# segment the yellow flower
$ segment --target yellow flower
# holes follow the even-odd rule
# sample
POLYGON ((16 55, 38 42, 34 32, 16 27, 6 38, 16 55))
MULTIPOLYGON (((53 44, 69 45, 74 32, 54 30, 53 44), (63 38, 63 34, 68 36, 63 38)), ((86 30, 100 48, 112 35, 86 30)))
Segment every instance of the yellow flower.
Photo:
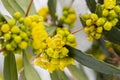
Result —
POLYGON ((49 13, 48 7, 44 7, 42 8, 38 11, 38 15, 42 16, 44 20, 46 20, 49 13))
POLYGON ((75 22, 77 18, 76 14, 69 14, 68 17, 71 21, 73 24, 75 22))
POLYGON ((32 29, 32 37, 33 39, 37 39, 41 41, 45 40, 48 36, 48 35, 45 29, 43 22, 39 22, 39 23, 35 25, 32 29))

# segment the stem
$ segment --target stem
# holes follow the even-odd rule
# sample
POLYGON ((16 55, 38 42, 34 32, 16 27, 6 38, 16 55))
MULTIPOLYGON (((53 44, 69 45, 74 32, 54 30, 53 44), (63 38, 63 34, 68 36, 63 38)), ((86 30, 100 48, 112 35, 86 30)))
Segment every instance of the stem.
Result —
POLYGON ((75 0, 72 0, 69 7, 71 7, 73 4, 75 0))
POLYGON ((118 58, 119 57, 116 52, 115 52, 113 48, 110 48, 109 51, 111 53, 116 57, 118 58))
POLYGON ((78 80, 77 79, 69 67, 67 67, 67 68, 71 74, 73 76, 74 80, 78 80))
POLYGON ((83 30, 83 28, 81 28, 77 30, 72 32, 72 34, 74 34, 83 30))
POLYGON ((31 0, 29 5, 27 9, 27 11, 25 15, 25 17, 28 16, 31 6, 32 6, 33 0, 31 0))
POLYGON ((6 48, 2 48, 1 50, 0 48, 0 52, 4 51, 5 49, 6 48))

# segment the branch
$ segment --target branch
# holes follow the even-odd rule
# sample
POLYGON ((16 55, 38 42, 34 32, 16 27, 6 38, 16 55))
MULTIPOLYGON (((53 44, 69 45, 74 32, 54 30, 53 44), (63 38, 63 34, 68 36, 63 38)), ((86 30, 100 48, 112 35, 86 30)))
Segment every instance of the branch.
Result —
POLYGON ((31 0, 26 13, 25 16, 25 17, 28 16, 29 12, 33 2, 33 0, 31 0))
POLYGON ((75 31, 71 32, 71 34, 74 34, 83 30, 83 28, 81 28, 75 31))

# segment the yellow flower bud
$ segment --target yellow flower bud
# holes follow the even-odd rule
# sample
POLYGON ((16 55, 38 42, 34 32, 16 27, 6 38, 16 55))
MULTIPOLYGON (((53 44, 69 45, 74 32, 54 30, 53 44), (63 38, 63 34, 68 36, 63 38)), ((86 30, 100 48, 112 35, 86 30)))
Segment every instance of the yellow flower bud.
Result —
POLYGON ((104 0, 104 5, 106 9, 112 9, 116 4, 116 0, 104 0))
POLYGON ((10 26, 7 24, 3 24, 1 28, 1 31, 4 32, 4 33, 9 31, 10 30, 10 26))
POLYGON ((53 57, 54 51, 52 48, 48 48, 47 51, 47 55, 51 57, 52 55, 53 57))
POLYGON ((94 39, 99 39, 101 36, 101 34, 96 33, 94 37, 96 38, 94 39))
POLYGON ((71 21, 73 24, 75 22, 77 18, 76 14, 69 14, 68 17, 71 21))
POLYGON ((28 45, 27 42, 23 41, 19 43, 19 47, 22 49, 26 49, 28 45))
POLYGON ((93 20, 89 19, 87 20, 86 21, 86 25, 88 26, 92 25, 92 21, 93 20))
POLYGON ((107 31, 111 30, 112 26, 112 23, 108 21, 104 24, 104 27, 103 25, 104 30, 108 30, 107 31))
POLYGON ((96 32, 101 33, 102 33, 103 29, 102 27, 98 27, 96 30, 96 32))

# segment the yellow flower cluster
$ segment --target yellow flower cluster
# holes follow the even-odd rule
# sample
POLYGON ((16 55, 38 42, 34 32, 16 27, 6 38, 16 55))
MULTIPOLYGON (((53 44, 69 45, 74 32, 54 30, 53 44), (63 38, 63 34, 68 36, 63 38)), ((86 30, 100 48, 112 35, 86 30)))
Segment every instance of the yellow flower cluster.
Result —
POLYGON ((41 51, 41 49, 45 48, 46 46, 45 40, 48 38, 48 35, 45 29, 43 22, 38 22, 40 23, 35 24, 32 29, 32 34, 31 32, 33 41, 32 44, 33 48, 38 50, 41 51))
MULTIPOLYGON (((53 73, 52 72, 57 69, 64 70, 64 69, 67 65, 75 63, 74 62, 74 60, 68 56, 69 50, 65 47, 63 46, 68 45, 69 45, 73 47, 77 46, 76 45, 76 43, 75 36, 74 36, 71 34, 69 32, 67 28, 58 28, 56 32, 56 35, 52 37, 50 37, 46 36, 43 40, 44 41, 39 44, 40 45, 42 45, 42 47, 39 47, 39 51, 37 52, 40 52, 40 55, 37 59, 36 57, 35 64, 37 65, 44 68, 45 70, 46 68, 49 72, 53 73), (44 48, 43 45, 41 43, 44 43, 44 48), (46 41, 45 39, 46 37, 46 41)), ((39 35, 41 35, 40 32, 39 35)), ((37 47, 38 44, 36 44, 37 47)))
POLYGON ((84 29, 85 33, 89 34, 88 35, 88 40, 92 41, 93 39, 97 39, 101 38, 102 34, 102 33, 105 29, 105 31, 110 31, 112 28, 113 27, 117 24, 120 12, 120 7, 116 5, 116 0, 104 0, 104 3, 105 4, 101 5, 102 10, 102 14, 101 15, 103 16, 99 17, 98 16, 98 15, 94 13, 90 14, 86 14, 82 16, 84 17, 81 17, 85 20, 86 26, 84 29))
POLYGON ((38 15, 42 16, 44 20, 46 20, 49 13, 49 11, 48 7, 44 7, 38 10, 38 15))
POLYGON ((5 51, 14 51, 14 53, 20 53, 29 46, 33 46, 32 47, 35 52, 35 53, 39 55, 39 57, 35 59, 35 64, 43 68, 49 70, 47 71, 52 72, 57 69, 64 70, 65 67, 70 64, 74 64, 74 60, 68 55, 69 51, 65 46, 66 45, 73 46, 71 47, 76 47, 76 40, 74 35, 69 32, 67 28, 57 28, 54 36, 49 36, 46 30, 44 25, 43 18, 41 16, 37 15, 31 15, 26 17, 22 17, 20 13, 18 12, 16 12, 13 16, 14 18, 5 23, 1 23, 3 24, 0 26, 1 35, 0 36, 0 40, 2 48, 5 48, 5 51))
POLYGON ((35 59, 35 64, 47 70, 51 73, 56 70, 58 69, 63 70, 64 70, 64 69, 67 65, 72 64, 74 65, 74 59, 69 57, 61 58, 53 58, 49 59, 46 55, 44 57, 44 53, 43 55, 40 55, 42 56, 35 59))

